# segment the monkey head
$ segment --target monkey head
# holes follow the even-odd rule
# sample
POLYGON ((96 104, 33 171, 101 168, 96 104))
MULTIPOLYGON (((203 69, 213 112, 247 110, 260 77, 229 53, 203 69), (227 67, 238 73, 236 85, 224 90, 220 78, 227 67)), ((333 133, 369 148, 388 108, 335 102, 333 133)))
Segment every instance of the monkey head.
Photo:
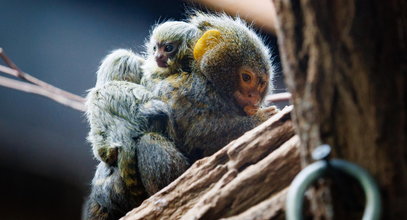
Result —
POLYGON ((198 36, 199 30, 195 26, 185 22, 173 21, 168 21, 154 27, 149 40, 146 45, 147 49, 147 69, 158 74, 163 74, 163 75, 182 72, 184 71, 189 72, 190 64, 192 60, 192 44, 194 39, 198 36))
POLYGON ((271 65, 269 52, 267 48, 259 37, 255 32, 246 26, 242 21, 233 19, 227 16, 222 17, 212 17, 213 20, 205 21, 208 28, 195 44, 193 54, 196 61, 196 67, 214 86, 225 98, 232 99, 235 104, 247 115, 252 115, 256 113, 259 108, 268 89, 271 72, 271 65), (221 20, 217 23, 217 18, 221 20))
POLYGON ((254 71, 248 67, 244 66, 237 70, 238 79, 239 78, 236 89, 233 94, 233 96, 240 107, 242 107, 244 111, 247 115, 254 115, 257 111, 266 93, 268 85, 269 77, 267 74, 256 73, 256 71, 254 71))
POLYGON ((154 57, 158 67, 162 68, 166 68, 169 66, 168 63, 169 59, 171 62, 178 51, 179 42, 156 42, 156 43, 153 48, 154 53, 154 57))

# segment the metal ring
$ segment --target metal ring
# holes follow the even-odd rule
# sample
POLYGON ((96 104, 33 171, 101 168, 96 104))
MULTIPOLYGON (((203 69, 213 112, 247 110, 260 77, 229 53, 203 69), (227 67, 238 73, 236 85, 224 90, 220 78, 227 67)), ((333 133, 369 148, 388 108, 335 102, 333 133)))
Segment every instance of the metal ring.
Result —
POLYGON ((328 167, 340 170, 356 178, 360 183, 364 190, 366 199, 366 204, 362 220, 375 220, 380 218, 381 210, 381 200, 378 186, 375 181, 367 171, 360 167, 352 163, 342 160, 334 159, 327 161, 318 161, 313 163, 305 168, 296 176, 291 185, 288 192, 286 202, 286 219, 291 220, 297 220, 302 219, 302 211, 304 195, 308 187, 318 179, 326 174, 328 167))

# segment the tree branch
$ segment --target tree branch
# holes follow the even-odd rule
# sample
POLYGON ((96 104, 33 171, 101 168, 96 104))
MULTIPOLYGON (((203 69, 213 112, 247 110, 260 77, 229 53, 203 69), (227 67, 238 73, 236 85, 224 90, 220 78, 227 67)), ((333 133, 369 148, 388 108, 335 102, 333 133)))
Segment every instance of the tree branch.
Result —
MULTIPOLYGON (((271 204, 279 204, 265 216, 282 216, 284 191, 300 169, 300 157, 298 149, 299 141, 298 137, 294 135, 294 131, 290 117, 292 106, 284 109, 265 122, 229 144, 213 155, 202 159, 193 164, 185 173, 167 187, 143 202, 140 206, 128 213, 124 218, 129 220, 144 219, 217 219, 235 217, 232 219, 244 219, 254 211, 249 209, 256 206, 264 210, 271 204)), ((258 217, 252 215, 252 219, 261 219, 258 211, 258 217)))
POLYGON ((67 97, 68 98, 75 100, 79 102, 85 102, 85 99, 82 97, 66 91, 56 87, 43 81, 36 78, 27 73, 22 72, 20 68, 6 55, 4 49, 0 47, 0 56, 3 60, 8 66, 16 71, 16 72, 10 74, 12 75, 19 78, 27 81, 37 85, 46 89, 54 93, 62 95, 67 97))
POLYGON ((290 100, 292 96, 291 97, 291 93, 287 92, 283 92, 285 93, 278 93, 270 95, 269 95, 264 99, 268 102, 275 102, 288 101, 290 100))
POLYGON ((0 47, 0 57, 9 67, 4 66, 0 64, 0 72, 2 72, 29 82, 27 83, 19 81, 4 77, 0 77, 0 85, 10 88, 30 93, 41 95, 49 98, 57 102, 77 110, 81 111, 85 111, 85 98, 66 91, 56 87, 43 81, 36 78, 27 73, 21 71, 15 63, 6 55, 4 50, 0 47))
MULTIPOLYGON (((55 94, 41 87, 28 83, 19 81, 12 79, 6 77, 0 76, 0 85, 6 87, 10 88, 29 93, 31 93, 47 97, 59 103, 72 108, 83 112, 86 109, 84 103, 69 99, 64 96, 55 94)), ((4 71, 7 67, 0 65, 0 71, 4 72, 4 71)))
POLYGON ((222 218, 221 220, 248 220, 271 219, 281 219, 281 220, 285 219, 285 201, 288 189, 288 187, 270 197, 262 202, 254 206, 249 209, 238 215, 226 218, 222 218))

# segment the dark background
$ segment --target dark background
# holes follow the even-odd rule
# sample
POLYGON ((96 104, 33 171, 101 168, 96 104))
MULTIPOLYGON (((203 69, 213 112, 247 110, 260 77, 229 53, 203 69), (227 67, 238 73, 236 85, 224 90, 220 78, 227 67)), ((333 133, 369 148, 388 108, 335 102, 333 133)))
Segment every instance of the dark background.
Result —
MULTIPOLYGON (((56 86, 82 96, 86 95, 86 90, 95 85, 95 73, 100 61, 109 51, 119 48, 130 48, 138 52, 142 51, 142 45, 153 24, 168 19, 182 19, 186 8, 192 6, 182 1, 161 1, 157 0, 139 1, 76 1, 61 0, 57 1, 45 0, 34 1, 0 0, 0 45, 14 62, 24 71, 56 86)), ((96 162, 93 158, 90 146, 85 140, 88 130, 88 126, 83 113, 69 108, 42 97, 6 88, 0 87, 0 217, 2 219, 79 219, 81 214, 81 206, 89 190, 96 162)), ((268 42, 276 53, 275 39, 271 36, 267 36, 268 42)), ((281 88, 281 74, 277 73, 277 88, 281 88)))

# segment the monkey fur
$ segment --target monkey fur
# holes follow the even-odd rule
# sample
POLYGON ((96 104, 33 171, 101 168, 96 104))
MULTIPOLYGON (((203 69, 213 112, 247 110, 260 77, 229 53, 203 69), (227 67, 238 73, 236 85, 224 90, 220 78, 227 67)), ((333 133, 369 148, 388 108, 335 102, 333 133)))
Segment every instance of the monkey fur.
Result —
MULTIPOLYGON (((147 44, 147 59, 142 63, 140 57, 130 51, 122 50, 115 51, 104 60, 98 72, 98 78, 105 79, 104 75, 110 76, 110 78, 121 78, 118 76, 126 76, 125 79, 138 79, 131 82, 140 83, 156 95, 161 95, 158 91, 154 92, 154 86, 159 85, 162 87, 160 83, 161 79, 183 72, 183 68, 188 68, 192 59, 191 42, 191 38, 197 36, 198 29, 194 26, 185 22, 173 21, 167 21, 155 27, 147 44), (167 46, 173 46, 173 50, 168 52, 162 50, 160 54, 159 48, 166 49, 167 46), (166 67, 160 67, 158 61, 165 62, 166 67), (141 69, 137 68, 142 64, 141 69)), ((96 121, 101 123, 94 125, 90 119, 91 128, 91 132, 88 138, 92 144, 95 156, 105 162, 111 164, 117 160, 117 151, 116 142, 112 142, 110 136, 100 135, 100 132, 92 132, 92 128, 97 127, 108 128, 114 138, 125 136, 125 132, 118 130, 114 127, 116 119, 112 113, 112 109, 116 109, 119 115, 125 116, 128 121, 124 123, 142 124, 136 109, 129 110, 129 106, 140 102, 139 98, 132 93, 145 92, 140 86, 125 84, 127 89, 119 89, 115 84, 107 83, 103 88, 97 89, 98 93, 93 92, 88 94, 98 94, 97 98, 89 98, 87 103, 108 107, 107 111, 99 108, 90 108, 90 104, 87 110, 95 115, 100 115, 96 121), (112 99, 116 101, 117 105, 112 107, 108 106, 112 99), (110 145, 104 142, 110 142, 110 145)), ((157 181, 158 186, 150 184, 144 184, 148 192, 152 194, 170 182, 162 182, 167 178, 155 178, 163 181, 157 181)), ((155 135, 153 139, 148 138, 145 140, 159 140, 162 145, 170 146, 171 144, 161 143, 166 138, 162 137, 158 139, 155 135)), ((132 130, 138 130, 139 134, 142 126, 138 125, 138 127, 133 125, 132 130)), ((190 164, 185 162, 180 168, 184 169, 190 164)), ((126 174, 124 165, 120 170, 126 174)), ((172 86, 165 86, 168 92, 172 86)), ((140 172, 141 175, 149 175, 145 172, 140 172)), ((152 178, 140 178, 144 181, 152 178)), ((102 83, 97 83, 96 89, 102 83)), ((180 173, 173 171, 176 174, 180 173)))
POLYGON ((269 51, 260 38, 251 28, 238 18, 234 19, 226 15, 210 15, 198 12, 190 18, 190 22, 198 27, 203 33, 194 46, 193 53, 195 61, 192 66, 192 72, 179 82, 182 86, 178 93, 172 94, 173 98, 169 100, 170 107, 176 128, 175 137, 176 145, 192 162, 205 156, 211 155, 225 145, 245 132, 257 126, 276 112, 276 107, 260 109, 263 98, 267 92, 272 71, 269 51), (243 76, 250 77, 249 82, 244 82, 243 76))
POLYGON ((106 84, 109 89, 102 87, 95 90, 98 107, 103 108, 98 112, 108 112, 109 122, 114 123, 116 117, 127 122, 120 121, 116 124, 110 124, 115 130, 116 135, 110 138, 117 144, 118 153, 117 162, 110 165, 104 162, 99 162, 92 184, 92 190, 84 209, 85 219, 117 219, 124 215, 134 207, 138 206, 142 201, 148 197, 151 191, 155 192, 164 187, 189 167, 187 160, 174 146, 172 142, 168 141, 165 137, 165 127, 170 112, 166 112, 166 105, 161 102, 151 98, 148 91, 140 97, 143 86, 128 82, 118 81, 106 84), (109 106, 113 99, 121 106, 109 106), (116 91, 122 91, 128 94, 134 94, 124 96, 116 91), (155 161, 160 161, 160 163, 151 163, 155 161), (134 119, 139 120, 134 123, 134 119))
MULTIPOLYGON (((177 77, 182 73, 190 72, 190 68, 192 60, 192 45, 193 41, 198 35, 199 31, 195 26, 181 21, 168 21, 154 27, 148 42, 146 44, 146 51, 145 58, 133 53, 131 50, 120 49, 114 51, 104 59, 98 71, 96 89, 110 80, 125 81, 141 84, 154 95, 162 98, 171 92, 173 87, 163 80, 168 77, 177 77), (169 53, 162 51, 157 51, 161 48, 165 50, 166 46, 172 46, 174 50, 169 53), (166 67, 159 67, 159 61, 164 62, 166 67)), ((94 154, 97 159, 112 164, 117 158, 115 147, 104 144, 105 138, 92 131, 92 125, 88 140, 92 145, 94 154)), ((109 123, 102 123, 105 126, 109 123)), ((90 103, 95 102, 91 99, 90 103)))
MULTIPOLYGON (((131 83, 140 83, 142 75, 142 71, 141 67, 144 63, 144 59, 140 56, 128 50, 120 49, 109 55, 104 59, 97 73, 97 79, 95 88, 89 90, 86 101, 87 110, 86 114, 90 127, 90 131, 88 135, 87 140, 92 144, 93 154, 99 161, 103 161, 109 164, 116 162, 117 156, 117 148, 114 140, 112 140, 116 134, 116 130, 115 126, 122 126, 122 124, 128 124, 129 122, 117 116, 108 122, 102 121, 106 118, 109 118, 110 112, 107 112, 102 109, 103 104, 100 100, 105 101, 102 99, 97 97, 98 93, 97 90, 98 90, 113 82, 115 84, 123 82, 130 82, 130 83, 124 83, 128 86, 133 86, 131 83), (113 63, 116 65, 111 65, 113 63)), ((140 95, 143 94, 151 99, 152 94, 139 85, 140 91, 140 95)))
POLYGON ((167 77, 179 75, 184 72, 187 73, 191 72, 190 67, 193 60, 192 47, 196 39, 200 33, 199 29, 195 25, 180 21, 169 21, 156 26, 152 31, 150 39, 146 44, 146 60, 143 66, 142 66, 144 74, 140 84, 145 86, 157 96, 161 96, 167 92, 162 90, 161 88, 166 86, 161 85, 167 77), (171 46, 174 50, 166 52, 167 46, 171 46), (164 63, 164 67, 160 64, 164 63))
MULTIPOLYGON (((152 70, 148 82, 153 82, 151 86, 146 85, 163 100, 169 108, 169 118, 165 135, 158 133, 153 133, 160 136, 153 144, 146 141, 145 151, 139 150, 143 144, 136 144, 136 158, 130 161, 138 161, 138 172, 147 174, 140 178, 144 185, 158 185, 156 181, 167 179, 172 181, 175 177, 167 178, 172 172, 160 172, 156 167, 162 166, 167 168, 171 166, 178 167, 183 166, 188 167, 189 163, 215 152, 232 140, 258 125, 275 112, 275 108, 260 109, 260 105, 267 91, 271 71, 270 56, 267 48, 258 36, 241 19, 234 19, 224 15, 209 15, 198 13, 189 20, 192 24, 201 30, 200 39, 194 38, 194 48, 190 47, 194 60, 190 64, 191 73, 182 71, 174 74, 152 70), (166 153, 168 161, 161 159, 159 152, 166 148, 168 143, 175 154, 166 153), (181 155, 180 150, 187 158, 181 155)), ((107 109, 120 112, 123 107, 119 96, 126 95, 126 101, 131 100, 132 93, 117 93, 119 98, 109 100, 107 109)), ((121 172, 119 167, 119 171, 110 173, 109 177, 115 177, 121 172)), ((98 194, 103 198, 109 191, 102 191, 98 194)), ((114 209, 109 212, 101 212, 105 215, 113 215, 114 209)), ((115 196, 109 195, 110 200, 114 200, 115 196)), ((152 192, 159 190, 162 186, 150 191, 152 192)), ((146 74, 149 68, 145 68, 143 74, 146 74)), ((133 101, 139 103, 137 96, 133 101)), ((88 203, 92 204, 93 200, 91 198, 88 203)), ((134 111, 135 119, 138 113, 134 111)), ((143 140, 143 136, 137 140, 143 140)), ((106 188, 112 189, 112 185, 106 188)), ((134 116, 125 115, 130 118, 134 116)), ((95 207, 91 205, 87 207, 95 207)), ((97 171, 94 182, 97 176, 97 171)))
POLYGON ((97 168, 92 184, 91 193, 85 205, 84 219, 116 219, 123 215, 133 207, 138 206, 147 196, 156 192, 171 182, 189 167, 189 162, 175 147, 173 143, 166 136, 166 126, 162 126, 168 123, 168 116, 167 105, 154 98, 160 94, 153 95, 155 85, 159 83, 161 78, 182 72, 182 64, 190 66, 187 60, 192 60, 192 54, 189 40, 197 31, 196 27, 184 22, 171 22, 161 24, 154 28, 147 46, 148 51, 146 60, 130 51, 121 49, 113 52, 104 59, 97 73, 97 82, 95 88, 91 89, 87 98, 87 116, 91 129, 88 139, 92 144, 95 157, 101 161, 97 168), (166 66, 159 66, 159 61, 166 66), (163 47, 161 52, 155 51, 163 47), (174 46, 168 50, 169 46, 174 46))
POLYGON ((85 211, 86 219, 114 219, 124 215, 130 208, 138 205, 148 196, 144 188, 140 178, 136 156, 137 140, 147 132, 158 132, 161 134, 165 128, 161 123, 166 123, 168 112, 165 112, 166 107, 159 101, 154 99, 154 96, 142 86, 131 82, 121 81, 111 81, 102 86, 97 87, 91 90, 88 95, 87 113, 91 129, 89 140, 97 141, 92 144, 99 144, 106 147, 99 148, 98 154, 106 148, 109 155, 99 154, 108 158, 116 157, 117 159, 108 163, 101 161, 96 171, 95 176, 92 182, 92 190, 86 205, 85 211), (135 98, 129 101, 128 96, 116 95, 120 92, 127 93, 132 93, 135 98), (112 99, 118 102, 122 108, 109 107, 112 99), (129 120, 128 116, 137 114, 137 121, 133 121, 129 120), (160 106, 160 109, 153 109, 149 106, 160 106), (154 110, 153 117, 150 116, 154 110))

